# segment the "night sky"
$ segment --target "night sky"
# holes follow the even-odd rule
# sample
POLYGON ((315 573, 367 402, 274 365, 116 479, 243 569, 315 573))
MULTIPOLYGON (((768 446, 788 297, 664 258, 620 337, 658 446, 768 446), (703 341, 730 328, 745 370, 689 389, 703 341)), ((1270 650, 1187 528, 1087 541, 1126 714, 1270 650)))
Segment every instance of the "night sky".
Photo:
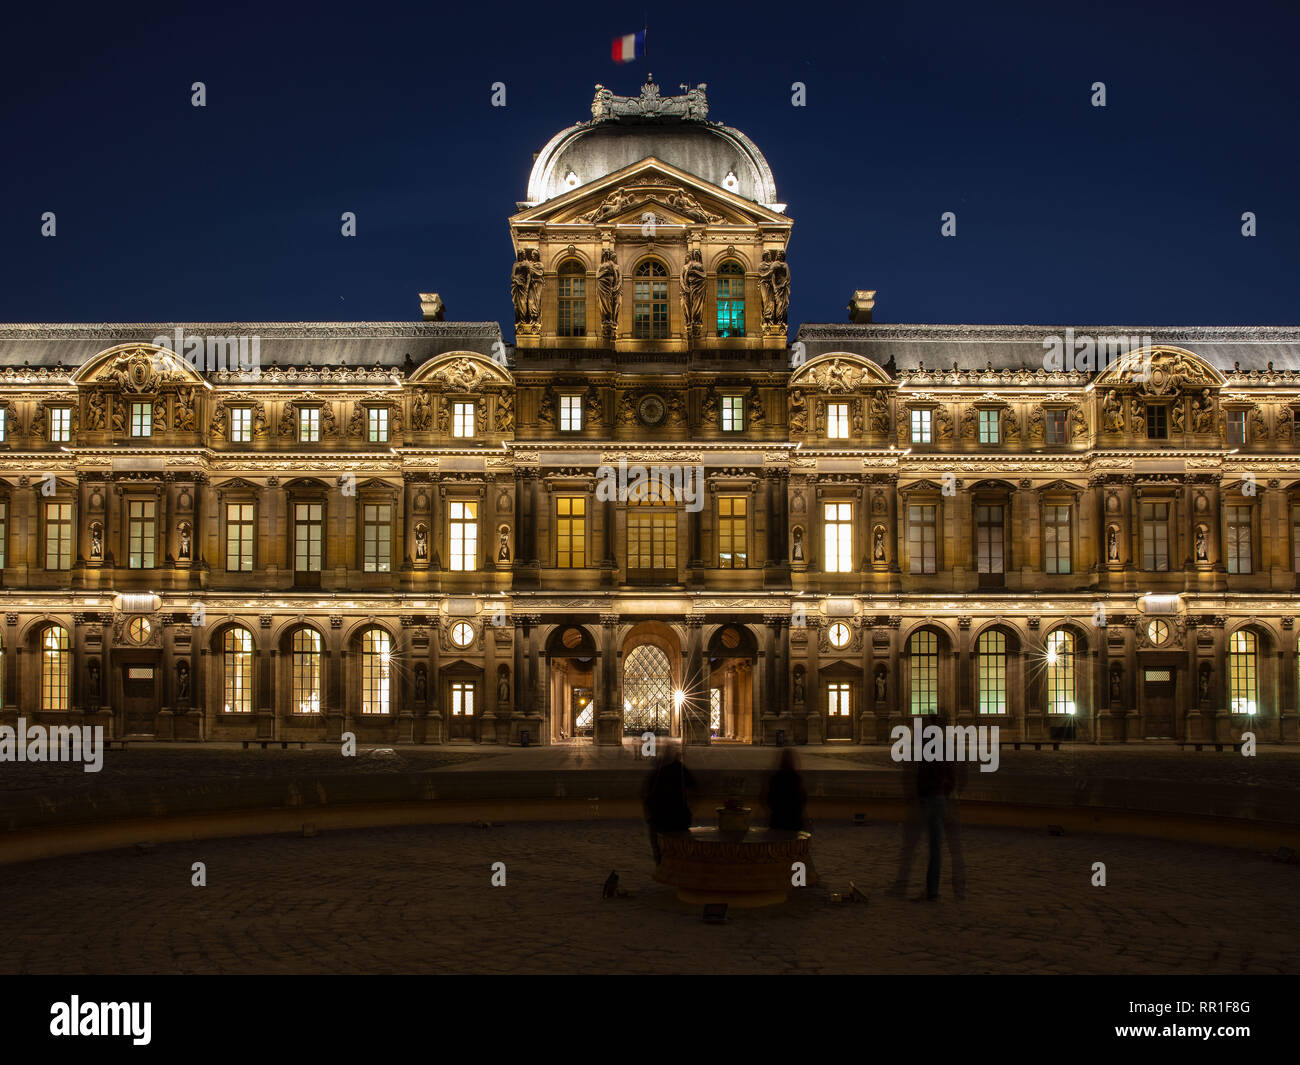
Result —
MULTIPOLYGON (((707 81, 711 118, 744 130, 766 154, 791 217, 792 323, 842 320, 853 288, 876 288, 878 322, 1300 325, 1300 98, 1296 52, 1300 19, 1293 1, 1273 4, 906 4, 673 4, 649 13, 650 66, 665 95, 707 81), (957 213, 957 237, 940 237, 942 212, 957 213), (1091 107, 1092 82, 1105 82, 1108 107, 1091 107), (807 84, 807 107, 791 107, 792 82, 807 84), (1256 213, 1258 236, 1242 237, 1242 212, 1256 213)), ((440 291, 452 320, 499 320, 510 334, 508 216, 523 197, 533 154, 560 128, 587 118, 595 82, 635 96, 646 66, 611 63, 610 38, 641 28, 643 4, 319 4, 285 11, 235 6, 20 5, 7 11, 1 102, 6 150, 0 169, 0 320, 9 322, 418 320, 418 291, 440 291), (341 212, 357 212, 358 237, 340 236, 341 212), (191 82, 206 82, 208 107, 191 107, 191 82), (41 237, 41 212, 56 211, 57 237, 41 237), (489 105, 495 81, 507 84, 507 107, 489 105)))

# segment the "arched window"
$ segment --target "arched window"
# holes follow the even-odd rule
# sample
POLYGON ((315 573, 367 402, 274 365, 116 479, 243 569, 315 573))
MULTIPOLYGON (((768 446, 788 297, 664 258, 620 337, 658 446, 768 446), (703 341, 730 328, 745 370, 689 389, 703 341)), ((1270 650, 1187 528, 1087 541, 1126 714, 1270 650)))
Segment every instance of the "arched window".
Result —
POLYGON ((559 336, 576 337, 586 336, 586 279, 583 264, 576 259, 567 259, 560 265, 558 273, 558 319, 557 332, 559 336))
POLYGON ((745 332, 744 270, 739 263, 730 260, 720 265, 717 274, 717 336, 722 337, 743 337, 745 332))
POLYGON ((662 263, 656 260, 647 260, 636 267, 634 277, 634 337, 640 339, 663 339, 668 337, 669 316, 668 305, 668 270, 662 263))
POLYGON ((641 644, 630 651, 624 659, 624 729, 626 733, 639 734, 649 731, 662 734, 671 732, 671 715, 674 707, 673 688, 668 657, 663 650, 652 644, 641 644))
POLYGON ((909 641, 909 667, 911 712, 915 715, 935 714, 938 710, 938 680, 939 670, 938 639, 934 631, 922 630, 912 635, 909 641))
POLYGON ((224 636, 223 657, 223 684, 224 696, 223 705, 225 713, 252 713, 253 672, 253 638, 248 630, 237 627, 228 630, 224 636))
POLYGON ((1067 630, 1059 629, 1049 633, 1046 642, 1047 689, 1047 704, 1046 713, 1050 715, 1073 715, 1076 711, 1075 635, 1067 630))
POLYGON ((366 714, 389 714, 391 709, 392 671, 391 664, 392 650, 391 637, 382 629, 370 629, 363 634, 361 643, 362 651, 362 698, 361 713, 366 714))
POLYGON ((978 711, 984 714, 1007 714, 1006 653, 1006 636, 1001 631, 991 630, 980 635, 977 645, 978 711))
POLYGON ((41 710, 68 711, 70 703, 70 640, 67 630, 58 626, 51 626, 42 633, 41 648, 41 710))
POLYGON ((301 714, 315 714, 321 712, 321 637, 315 630, 303 627, 294 632, 292 644, 292 695, 291 712, 301 714))
POLYGON ((1258 640, 1256 634, 1248 630, 1239 630, 1231 635, 1229 650, 1230 711, 1235 714, 1255 715, 1258 708, 1258 640))
POLYGON ((677 516, 673 489, 658 480, 640 480, 629 486, 627 493, 629 508, 626 527, 627 551, 627 570, 644 578, 654 576, 661 578, 671 575, 675 579, 677 568, 677 516))

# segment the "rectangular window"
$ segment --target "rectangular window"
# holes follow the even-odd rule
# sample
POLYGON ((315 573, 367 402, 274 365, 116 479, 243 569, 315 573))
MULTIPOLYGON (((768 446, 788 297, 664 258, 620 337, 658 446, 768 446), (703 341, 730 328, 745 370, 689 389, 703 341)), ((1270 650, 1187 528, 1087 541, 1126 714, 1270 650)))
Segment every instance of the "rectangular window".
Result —
POLYGON ((675 575, 677 566, 676 556, 677 536, 675 509, 664 510, 658 507, 640 507, 629 508, 627 521, 628 571, 655 572, 675 575))
POLYGON ((659 263, 649 263, 638 269, 639 276, 634 280, 634 337, 641 339, 667 339, 669 323, 668 284, 665 269, 659 263))
POLYGON ((390 573, 391 559, 391 537, 392 507, 388 504, 363 504, 363 568, 365 572, 390 573))
POLYGON ((298 410, 299 438, 300 442, 320 442, 320 408, 302 408, 298 410))
POLYGON ((911 443, 931 444, 931 431, 932 411, 925 409, 911 410, 911 443))
POLYGON ((716 282, 717 335, 721 338, 736 337, 743 337, 745 333, 745 323, 744 278, 743 273, 736 263, 727 263, 720 268, 716 282))
POLYGON ((1246 442, 1246 410, 1228 410, 1226 414, 1226 425, 1227 445, 1232 446, 1244 446, 1246 442))
POLYGON ((977 646, 978 670, 978 712, 982 714, 1007 714, 1006 652, 1005 633, 994 630, 985 633, 980 637, 977 646))
POLYGON ((474 434, 474 412, 475 404, 471 402, 454 402, 453 407, 453 436, 459 438, 472 438, 474 434))
POLYGON ((581 568, 586 566, 585 541, 585 497, 578 496, 574 497, 560 496, 556 501, 557 568, 581 568))
POLYGON ((452 682, 451 689, 452 717, 457 718, 472 718, 474 714, 474 703, 475 687, 472 682, 452 682))
POLYGON ((914 634, 909 641, 910 651, 909 657, 910 707, 913 715, 936 714, 938 709, 938 681, 939 677, 938 638, 933 631, 923 630, 914 634))
POLYGON ((154 568, 155 561, 156 525, 156 503, 151 500, 133 500, 128 502, 128 559, 129 569, 145 569, 154 568))
POLYGON ((389 412, 387 408, 371 407, 368 411, 368 441, 374 443, 380 443, 389 441, 389 412))
POLYGON ((937 508, 934 504, 908 505, 908 529, 909 563, 910 572, 920 574, 935 573, 937 561, 936 548, 936 528, 937 508))
POLYGON ((841 402, 827 403, 827 438, 832 439, 847 439, 849 435, 849 417, 848 404, 841 402))
POLYGON ((561 431, 577 431, 582 429, 582 397, 577 395, 563 395, 559 397, 560 411, 559 409, 561 431))
POLYGON ((1169 503, 1143 502, 1142 510, 1143 569, 1149 571, 1167 571, 1169 567, 1169 503))
POLYGON ((557 335, 565 337, 576 337, 585 336, 585 288, 586 278, 575 271, 581 268, 573 264, 574 273, 568 273, 565 268, 571 265, 567 262, 559 275, 557 335))
POLYGON ((45 508, 46 528, 45 532, 46 544, 46 557, 45 568, 49 570, 66 570, 71 568, 72 518, 72 505, 68 503, 47 503, 45 508))
POLYGON ((1067 412, 1063 410, 1046 410, 1045 415, 1045 441, 1047 445, 1064 445, 1066 441, 1066 420, 1067 412))
POLYGON ((1005 543, 1004 538, 1004 508, 1000 505, 978 505, 976 509, 977 513, 977 572, 988 574, 999 574, 1004 572, 1005 543))
POLYGON ((130 435, 134 437, 151 437, 151 428, 152 404, 147 402, 136 402, 131 404, 130 435))
POLYGON ((979 409, 978 414, 978 436, 980 444, 996 444, 1000 442, 1000 411, 995 409, 979 409))
POLYGON ((453 500, 450 505, 449 529, 450 569, 454 571, 473 571, 477 569, 477 535, 478 529, 477 502, 453 500))
POLYGON ((718 501, 718 522, 719 566, 723 568, 745 568, 747 564, 747 498, 743 496, 719 496, 718 501))
POLYGON ((3 570, 7 564, 7 502, 0 502, 0 570, 3 570))
POLYGON ((1146 410, 1147 433, 1148 439, 1166 439, 1168 435, 1168 408, 1162 405, 1147 405, 1146 410))
POLYGON ((252 414, 252 409, 248 407, 231 407, 230 412, 230 441, 234 443, 246 443, 251 442, 252 414))
POLYGON ((1045 537, 1044 548, 1044 569, 1047 574, 1069 574, 1072 570, 1071 509, 1070 505, 1047 505, 1044 509, 1045 537))
POLYGON ((4 442, 7 437, 7 419, 8 409, 4 407, 0 407, 0 442, 4 442))
POLYGON ((254 503, 231 503, 226 505, 226 571, 251 571, 253 567, 254 521, 254 503))
POLYGON ((295 507, 295 572, 320 572, 322 566, 322 543, 323 505, 319 503, 297 503, 295 507))
POLYGON ((1293 570, 1300 575, 1300 504, 1293 504, 1291 508, 1293 561, 1293 570))
POLYGON ((743 429, 744 406, 744 397, 736 395, 721 396, 721 427, 723 431, 739 431, 743 429))
POLYGON ((850 699, 851 689, 849 683, 832 683, 827 685, 828 699, 828 713, 830 717, 849 717, 851 713, 850 699))
POLYGON ((848 502, 833 502, 824 504, 823 518, 824 530, 824 572, 852 572, 852 504, 848 502))
POLYGON ((1227 511, 1227 539, 1226 562, 1227 572, 1231 574, 1248 574, 1252 572, 1252 506, 1228 506, 1227 511))
POLYGON ((71 408, 65 407, 50 408, 50 441, 55 442, 69 443, 71 439, 71 408))

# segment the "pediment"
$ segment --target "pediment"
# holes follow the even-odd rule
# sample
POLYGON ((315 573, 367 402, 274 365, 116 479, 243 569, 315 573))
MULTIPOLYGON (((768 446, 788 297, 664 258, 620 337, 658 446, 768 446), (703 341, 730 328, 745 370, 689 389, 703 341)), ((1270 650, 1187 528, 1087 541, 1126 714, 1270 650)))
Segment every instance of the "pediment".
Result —
POLYGON ((171 350, 157 345, 135 343, 118 345, 101 352, 89 359, 72 374, 72 381, 78 385, 110 386, 125 394, 152 394, 167 385, 203 385, 203 379, 191 364, 171 350))
POLYGON ((788 387, 830 394, 851 393, 861 388, 876 385, 890 385, 894 383, 879 365, 868 359, 846 352, 835 352, 820 356, 801 365, 792 375, 788 383, 788 387))
POLYGON ((489 387, 514 386, 513 377, 505 366, 476 352, 463 351, 448 353, 420 365, 408 379, 408 384, 415 385, 433 386, 448 392, 477 392, 489 387))
POLYGON ((1162 345, 1138 348, 1124 354, 1099 374, 1095 383, 1097 387, 1134 385, 1143 395, 1160 396, 1172 395, 1181 389, 1219 388, 1227 382, 1224 376, 1204 359, 1192 352, 1181 348, 1162 345))
POLYGON ((261 486, 243 478, 235 478, 213 486, 218 493, 229 494, 255 493, 260 490, 261 486))

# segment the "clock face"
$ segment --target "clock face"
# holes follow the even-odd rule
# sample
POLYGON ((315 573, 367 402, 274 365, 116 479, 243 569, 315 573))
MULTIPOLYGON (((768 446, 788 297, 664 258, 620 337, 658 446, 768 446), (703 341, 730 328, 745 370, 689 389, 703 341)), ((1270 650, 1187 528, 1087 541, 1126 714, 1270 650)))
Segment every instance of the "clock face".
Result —
POLYGON ((650 425, 656 425, 663 419, 665 411, 665 405, 659 396, 651 394, 644 397, 638 407, 638 415, 643 424, 650 425))

